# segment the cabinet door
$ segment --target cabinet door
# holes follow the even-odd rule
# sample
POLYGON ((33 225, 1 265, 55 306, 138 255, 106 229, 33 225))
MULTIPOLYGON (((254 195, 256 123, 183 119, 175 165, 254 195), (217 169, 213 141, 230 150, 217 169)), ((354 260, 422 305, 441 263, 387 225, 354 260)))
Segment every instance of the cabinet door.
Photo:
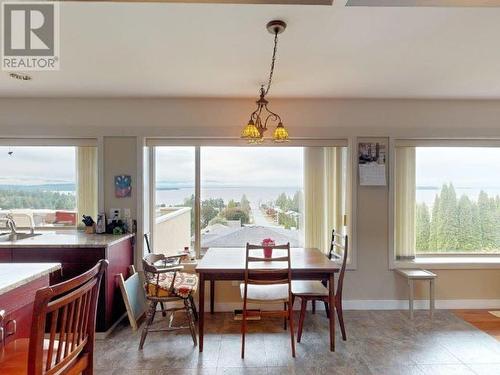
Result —
POLYGON ((12 250, 9 248, 0 248, 0 263, 8 263, 12 262, 12 250))
MULTIPOLYGON (((29 338, 32 319, 33 307, 35 296, 38 289, 49 286, 49 276, 45 275, 33 280, 26 284, 20 286, 4 294, 0 295, 0 310, 6 310, 6 322, 11 320, 15 322, 16 329, 15 333, 8 337, 8 341, 20 338, 29 338)), ((10 323, 7 328, 13 330, 14 324, 10 323)))
POLYGON ((52 262, 80 264, 84 263, 87 264, 94 264, 100 259, 104 259, 104 249, 100 248, 14 248, 12 254, 12 258, 14 262, 26 263, 27 262, 52 262))

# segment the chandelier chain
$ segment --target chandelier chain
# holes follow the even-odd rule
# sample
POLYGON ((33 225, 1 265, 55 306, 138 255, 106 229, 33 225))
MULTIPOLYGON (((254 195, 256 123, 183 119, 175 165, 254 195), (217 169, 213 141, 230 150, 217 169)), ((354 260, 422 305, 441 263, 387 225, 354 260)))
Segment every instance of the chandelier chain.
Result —
POLYGON ((287 129, 285 128, 279 115, 268 108, 268 101, 264 98, 269 92, 273 82, 273 78, 276 62, 278 46, 278 35, 284 31, 287 25, 284 21, 278 20, 272 20, 266 26, 267 30, 274 35, 274 44, 268 79, 267 86, 263 83, 260 88, 260 98, 256 101, 257 107, 251 114, 248 123, 244 128, 241 134, 241 138, 247 139, 249 143, 262 143, 264 140, 264 134, 268 129, 268 124, 275 123, 276 127, 273 133, 273 141, 279 143, 289 141, 289 135, 287 129))
POLYGON ((275 30, 274 45, 271 64, 269 77, 267 87, 265 91, 265 95, 267 95, 271 87, 274 71, 276 59, 278 42, 278 30, 275 30))

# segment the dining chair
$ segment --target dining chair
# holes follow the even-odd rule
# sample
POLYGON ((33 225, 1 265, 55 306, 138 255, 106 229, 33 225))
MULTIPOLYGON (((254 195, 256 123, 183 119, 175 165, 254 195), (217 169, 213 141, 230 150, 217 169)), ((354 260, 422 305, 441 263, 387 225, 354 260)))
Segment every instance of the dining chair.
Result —
POLYGON ((142 260, 145 283, 144 285, 146 294, 146 298, 149 302, 149 306, 146 315, 146 322, 143 328, 139 345, 139 349, 142 350, 148 332, 172 331, 183 329, 189 329, 195 346, 197 345, 197 341, 196 332, 194 324, 194 314, 192 306, 192 295, 196 292, 198 284, 198 275, 182 272, 183 266, 179 265, 165 268, 162 265, 166 257, 162 254, 147 254, 142 260), (181 326, 173 327, 171 318, 167 328, 157 329, 149 329, 153 323, 159 302, 161 305, 161 312, 165 314, 168 312, 173 313, 176 311, 185 311, 188 319, 188 326, 181 326), (165 308, 167 303, 178 302, 183 302, 183 307, 175 307, 165 308))
MULTIPOLYGON (((158 268, 169 268, 181 265, 180 264, 180 260, 185 255, 181 254, 177 255, 166 256, 154 264, 158 268)), ((188 299, 192 309, 194 316, 196 322, 198 319, 198 314, 196 306, 194 302, 194 298, 191 294, 188 299)), ((150 234, 145 232, 144 237, 148 254, 154 254, 150 246, 150 234)), ((162 311, 166 310, 165 309, 163 303, 160 304, 162 311)), ((166 316, 166 312, 162 312, 163 316, 166 316)))
POLYGON ((5 375, 17 374, 38 375, 66 374, 70 375, 77 374, 89 375, 93 374, 93 360, 95 325, 100 282, 109 262, 101 259, 92 269, 70 280, 38 290, 35 295, 31 331, 29 339, 17 339, 7 345, 0 354, 0 374, 5 375))
MULTIPOLYGON (((292 287, 293 301, 297 297, 301 299, 301 306, 297 338, 297 342, 301 341, 303 326, 308 302, 312 301, 313 307, 316 301, 323 301, 325 306, 327 317, 329 317, 329 291, 327 287, 327 281, 301 281, 297 280, 292 282, 292 287)), ((336 233, 332 229, 332 236, 330 248, 328 256, 330 260, 334 259, 342 261, 338 279, 337 287, 334 298, 334 303, 341 330, 343 341, 347 339, 343 317, 342 298, 343 285, 348 255, 348 235, 344 236, 336 233), (343 255, 338 255, 340 251, 343 255)))
POLYGON ((263 256, 263 245, 252 245, 247 242, 246 249, 244 283, 240 284, 240 289, 243 300, 243 310, 241 328, 242 337, 241 358, 244 358, 245 348, 245 338, 247 327, 247 306, 249 302, 261 304, 266 303, 283 303, 285 309, 278 311, 262 311, 260 316, 279 316, 288 320, 291 340, 292 357, 295 357, 295 346, 293 322, 293 309, 291 289, 291 267, 290 244, 283 245, 267 246, 272 248, 274 256, 267 258, 263 256))

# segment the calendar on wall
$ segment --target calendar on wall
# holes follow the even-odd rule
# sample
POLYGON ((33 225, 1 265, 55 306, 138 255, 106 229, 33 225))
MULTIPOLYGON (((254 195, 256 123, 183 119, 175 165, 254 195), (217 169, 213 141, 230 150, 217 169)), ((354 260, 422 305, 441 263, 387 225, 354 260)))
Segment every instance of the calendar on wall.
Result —
POLYGON ((359 182, 361 186, 386 186, 387 183, 386 178, 386 146, 379 143, 372 143, 364 142, 358 144, 358 156, 359 178, 359 182))

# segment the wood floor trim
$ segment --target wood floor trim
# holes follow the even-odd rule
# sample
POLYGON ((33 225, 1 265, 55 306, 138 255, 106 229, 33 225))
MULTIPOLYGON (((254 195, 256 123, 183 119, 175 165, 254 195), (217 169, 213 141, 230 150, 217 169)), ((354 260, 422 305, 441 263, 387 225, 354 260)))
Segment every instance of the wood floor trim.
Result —
POLYGON ((500 318, 495 316, 489 312, 491 310, 472 310, 455 310, 454 313, 465 321, 479 329, 484 332, 492 336, 496 339, 500 341, 500 318))

